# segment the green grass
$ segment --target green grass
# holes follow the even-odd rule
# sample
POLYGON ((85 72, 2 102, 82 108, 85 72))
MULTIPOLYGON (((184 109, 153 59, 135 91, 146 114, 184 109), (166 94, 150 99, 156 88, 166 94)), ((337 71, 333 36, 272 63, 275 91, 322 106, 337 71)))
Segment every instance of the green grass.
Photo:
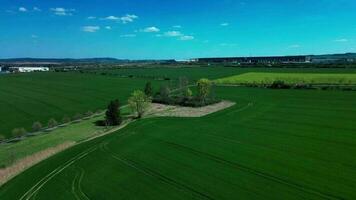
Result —
POLYGON ((227 67, 212 66, 210 67, 190 67, 182 64, 181 68, 173 67, 175 68, 163 67, 141 68, 123 68, 117 69, 103 70, 91 71, 99 74, 104 73, 108 75, 124 76, 125 77, 129 76, 138 77, 153 78, 157 79, 162 78, 169 78, 175 80, 183 76, 188 77, 191 81, 195 81, 201 78, 215 79, 222 78, 229 76, 232 76, 250 72, 261 72, 284 73, 356 73, 356 69, 342 69, 328 68, 324 69, 312 68, 258 68, 251 67, 249 68, 227 67))
POLYGON ((32 73, 28 74, 22 74, 4 75, 0 76, 0 134, 10 138, 11 132, 14 128, 23 127, 30 131, 32 125, 35 121, 39 121, 46 126, 49 119, 54 118, 60 122, 64 116, 72 117, 78 113, 83 114, 90 110, 94 112, 98 109, 105 109, 109 101, 118 97, 122 104, 126 104, 126 100, 133 90, 143 88, 147 80, 143 79, 138 79, 134 81, 130 79, 115 77, 107 77, 96 75, 73 73, 32 73))
POLYGON ((219 87, 217 94, 223 98, 236 101, 237 105, 226 110, 201 118, 152 118, 138 121, 115 133, 77 146, 59 154, 31 168, 0 188, 0 200, 18 199, 28 191, 38 199, 51 199, 55 194, 56 199, 75 199, 88 197, 88 199, 262 199, 356 199, 356 161, 354 157, 356 153, 356 128, 354 124, 356 117, 356 93, 335 91, 283 90, 270 90, 254 88, 219 87), (44 178, 52 172, 58 172, 44 178))
POLYGON ((282 81, 288 84, 299 84, 303 83, 306 84, 310 84, 341 85, 356 85, 356 74, 343 74, 331 73, 327 74, 315 73, 258 73, 253 72, 251 73, 247 73, 239 75, 228 77, 216 80, 215 82, 221 84, 270 84, 277 80, 282 81))

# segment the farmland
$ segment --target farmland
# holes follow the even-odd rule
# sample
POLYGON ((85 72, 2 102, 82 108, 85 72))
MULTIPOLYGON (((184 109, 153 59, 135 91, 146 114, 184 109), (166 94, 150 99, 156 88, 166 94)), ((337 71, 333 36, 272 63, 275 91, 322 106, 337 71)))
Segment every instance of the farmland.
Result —
POLYGON ((58 199, 217 199, 291 199, 356 199, 356 176, 355 165, 356 141, 354 121, 356 120, 356 92, 304 90, 270 90, 255 88, 233 87, 219 87, 217 93, 224 99, 236 102, 235 107, 201 118, 153 118, 140 120, 117 132, 71 148, 29 169, 0 188, 0 199, 47 199, 54 197, 58 199))
POLYGON ((330 73, 326 73, 322 74, 318 73, 258 73, 252 72, 254 73, 247 73, 230 77, 220 79, 216 80, 216 83, 223 84, 271 84, 275 81, 282 81, 288 84, 302 84, 333 85, 356 85, 356 74, 350 74, 330 73))
POLYGON ((147 80, 143 79, 132 81, 128 79, 116 77, 106 77, 88 74, 70 73, 34 73, 30 74, 1 75, 0 79, 0 134, 10 138, 11 132, 14 128, 23 127, 29 131, 31 131, 32 122, 39 121, 46 126, 49 119, 53 118, 60 122, 64 116, 72 117, 78 113, 83 114, 89 111, 95 112, 96 110, 105 108, 110 100, 117 98, 124 104, 127 98, 134 89, 141 89, 147 80))
POLYGON ((210 79, 215 79, 224 78, 230 76, 238 75, 251 72, 258 72, 281 73, 333 73, 331 74, 338 73, 356 73, 356 68, 344 68, 340 69, 334 68, 327 68, 323 69, 319 68, 270 68, 262 67, 258 68, 254 67, 227 67, 215 66, 207 67, 209 66, 192 67, 188 65, 179 65, 181 66, 171 67, 168 66, 164 67, 151 66, 153 67, 130 68, 108 69, 92 70, 87 72, 111 76, 128 77, 140 78, 161 79, 167 78, 173 80, 183 76, 188 78, 192 81, 195 81, 203 77, 210 79))

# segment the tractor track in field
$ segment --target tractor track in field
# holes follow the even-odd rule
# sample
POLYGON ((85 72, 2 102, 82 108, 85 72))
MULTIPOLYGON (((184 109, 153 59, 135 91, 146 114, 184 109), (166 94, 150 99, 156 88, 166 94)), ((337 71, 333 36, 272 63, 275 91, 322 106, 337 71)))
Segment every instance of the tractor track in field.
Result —
POLYGON ((125 158, 121 157, 115 153, 110 150, 107 146, 108 142, 100 146, 100 149, 106 153, 110 154, 111 157, 116 160, 130 167, 147 176, 152 177, 161 181, 166 184, 174 187, 189 193, 200 197, 201 198, 206 199, 213 200, 215 199, 206 194, 196 190, 192 188, 185 184, 180 183, 174 180, 155 171, 149 168, 145 167, 138 163, 132 160, 125 158))
POLYGON ((171 146, 175 148, 180 149, 191 152, 193 154, 204 157, 219 163, 228 165, 228 166, 242 170, 246 172, 260 177, 280 184, 290 187, 303 192, 321 197, 325 199, 338 199, 340 200, 345 198, 331 194, 325 193, 317 190, 313 188, 308 187, 289 181, 257 170, 241 164, 226 160, 217 156, 201 151, 193 149, 193 148, 167 141, 160 139, 156 139, 171 146))
POLYGON ((76 173, 76 174, 72 182, 72 192, 77 200, 90 200, 90 198, 82 191, 81 184, 82 180, 84 177, 85 172, 84 169, 80 168, 78 168, 79 173, 76 173))
POLYGON ((70 159, 66 162, 55 169, 48 174, 39 181, 33 186, 24 194, 21 196, 20 200, 28 200, 35 197, 40 189, 48 182, 61 172, 66 169, 77 161, 85 157, 89 154, 96 150, 97 150, 98 147, 93 147, 88 149, 87 149, 70 159))

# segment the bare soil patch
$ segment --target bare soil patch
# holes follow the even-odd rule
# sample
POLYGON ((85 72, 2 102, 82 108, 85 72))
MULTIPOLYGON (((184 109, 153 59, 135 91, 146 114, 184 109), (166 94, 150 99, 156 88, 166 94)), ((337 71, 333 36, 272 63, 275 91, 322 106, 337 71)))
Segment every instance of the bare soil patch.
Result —
POLYGON ((147 112, 147 116, 156 117, 165 117, 163 116, 170 117, 201 117, 223 110, 232 106, 236 104, 235 102, 225 101, 220 102, 215 104, 197 108, 189 107, 185 107, 168 105, 153 103, 152 104, 149 111, 147 112))

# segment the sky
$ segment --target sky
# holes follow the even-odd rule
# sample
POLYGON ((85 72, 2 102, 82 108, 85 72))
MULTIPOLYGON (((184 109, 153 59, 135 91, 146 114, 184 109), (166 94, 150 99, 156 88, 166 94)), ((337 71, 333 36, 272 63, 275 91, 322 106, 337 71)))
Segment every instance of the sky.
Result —
POLYGON ((335 53, 356 52, 356 0, 350 0, 210 0, 60 0, 0 0, 0 58, 32 57, 37 58, 75 58, 112 57, 122 59, 186 59, 202 57, 243 56, 301 55, 335 53))

